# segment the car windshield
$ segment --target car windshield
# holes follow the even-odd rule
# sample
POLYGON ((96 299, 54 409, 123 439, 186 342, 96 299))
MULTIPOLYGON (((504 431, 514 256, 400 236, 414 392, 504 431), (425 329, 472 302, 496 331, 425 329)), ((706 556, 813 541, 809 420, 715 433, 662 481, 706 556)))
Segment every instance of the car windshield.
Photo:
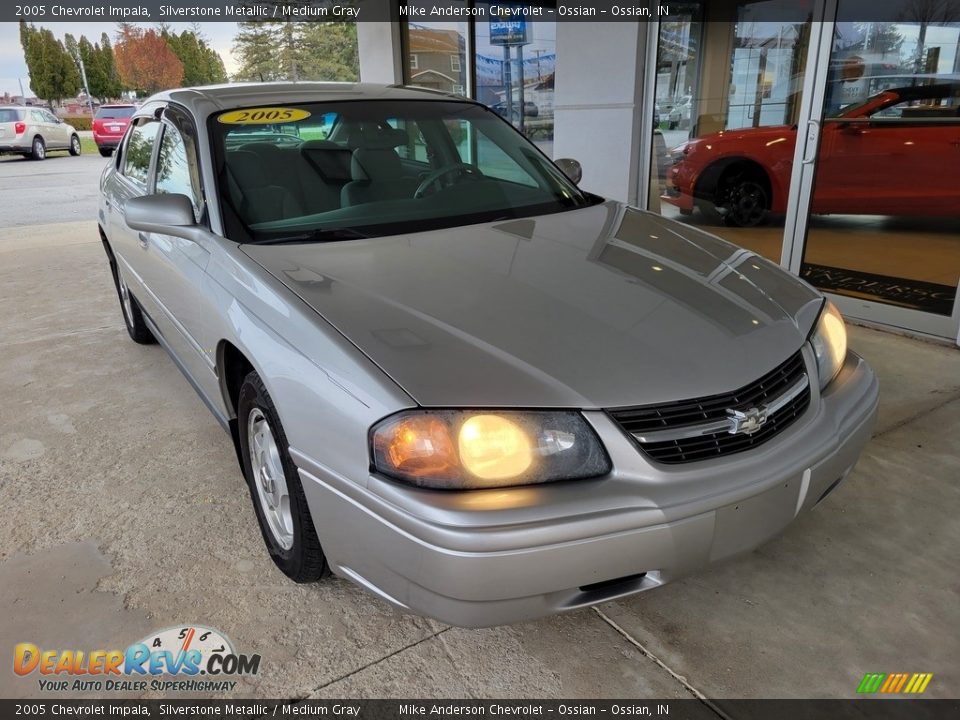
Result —
POLYGON ((209 120, 217 160, 219 188, 230 236, 242 241, 267 242, 335 240, 396 234, 559 212, 599 201, 581 192, 534 146, 495 113, 472 103, 432 100, 352 101, 247 108, 220 113, 209 120))
POLYGON ((134 107, 101 107, 97 112, 95 117, 98 119, 108 119, 127 118, 131 117, 134 111, 134 107))
POLYGON ((20 121, 20 113, 17 109, 7 108, 0 108, 0 123, 20 121))

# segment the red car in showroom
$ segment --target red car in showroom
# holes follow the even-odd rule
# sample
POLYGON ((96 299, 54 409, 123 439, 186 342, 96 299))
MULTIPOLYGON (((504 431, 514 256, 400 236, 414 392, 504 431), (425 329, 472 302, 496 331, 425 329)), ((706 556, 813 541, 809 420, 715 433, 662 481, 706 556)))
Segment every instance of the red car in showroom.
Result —
MULTIPOLYGON (((812 207, 814 214, 956 215, 960 202, 960 82, 886 89, 825 119, 822 129, 812 207)), ((733 129, 692 139, 675 151, 662 200, 678 207, 684 215, 696 209, 721 217, 727 225, 749 227, 763 223, 769 213, 784 213, 786 207, 797 132, 796 125, 733 129)))
POLYGON ((109 104, 100 106, 95 115, 92 125, 93 137, 100 153, 104 157, 109 157, 119 144, 129 124, 136 107, 132 104, 109 104))

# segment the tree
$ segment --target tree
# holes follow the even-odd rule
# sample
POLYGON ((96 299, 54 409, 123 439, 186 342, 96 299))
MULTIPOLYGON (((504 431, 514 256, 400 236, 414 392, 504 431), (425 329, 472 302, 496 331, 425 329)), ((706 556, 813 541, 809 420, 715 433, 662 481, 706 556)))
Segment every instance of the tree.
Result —
POLYGON ((105 99, 120 97, 123 90, 121 78, 116 66, 114 52, 111 42, 107 33, 102 33, 100 43, 94 46, 96 51, 96 64, 101 84, 96 84, 97 90, 93 90, 94 82, 87 76, 91 83, 91 92, 105 99))
POLYGON ((30 84, 37 97, 59 105, 65 97, 75 97, 80 88, 79 72, 73 59, 62 42, 56 39, 49 29, 36 27, 20 21, 20 38, 30 78, 30 84))
POLYGON ((901 12, 901 17, 904 21, 919 24, 918 38, 914 54, 914 71, 918 73, 931 71, 925 65, 927 61, 926 50, 926 38, 929 25, 948 25, 960 19, 960 2, 956 0, 912 0, 901 12))
POLYGON ((264 81, 280 79, 286 75, 276 62, 274 55, 274 47, 278 44, 274 23, 247 21, 238 23, 238 32, 234 39, 233 51, 239 63, 239 67, 234 76, 235 80, 264 81))
POLYGON ((161 26, 160 34, 180 60, 184 69, 183 85, 188 86, 204 85, 226 81, 226 72, 221 57, 207 43, 205 39, 197 29, 183 31, 179 35, 173 32, 166 26, 161 26))
POLYGON ((180 87, 184 76, 184 68, 183 64, 164 39, 153 30, 145 30, 125 23, 120 30, 120 34, 114 52, 117 69, 124 85, 139 94, 151 94, 165 88, 180 87))
POLYGON ((234 39, 233 51, 239 62, 239 68, 234 77, 238 80, 304 80, 355 81, 360 76, 355 22, 302 22, 272 21, 251 21, 238 23, 238 32, 234 39))

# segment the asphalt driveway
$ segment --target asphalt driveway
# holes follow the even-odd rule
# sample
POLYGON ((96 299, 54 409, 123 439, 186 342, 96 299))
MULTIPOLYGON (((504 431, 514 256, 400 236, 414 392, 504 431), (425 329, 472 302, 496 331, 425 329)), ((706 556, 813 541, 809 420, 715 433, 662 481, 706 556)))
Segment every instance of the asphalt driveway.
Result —
MULTIPOLYGON (((156 629, 195 622, 221 629, 241 652, 262 654, 261 672, 233 694, 248 697, 695 697, 851 697, 865 672, 933 672, 927 697, 960 696, 959 628, 960 562, 960 351, 854 327, 850 344, 868 358, 881 377, 881 415, 875 438, 852 477, 815 511, 796 522, 785 535, 742 559, 629 600, 522 625, 485 630, 462 630, 400 613, 341 579, 302 587, 288 582, 267 558, 230 441, 159 346, 138 346, 128 341, 95 228, 96 186, 101 157, 0 162, 0 421, 0 607, 0 653, 25 640, 50 648, 121 648, 156 629)), ((19 677, 0 672, 0 697, 36 697, 37 679, 19 677)), ((703 717, 716 716, 704 703, 703 717)))

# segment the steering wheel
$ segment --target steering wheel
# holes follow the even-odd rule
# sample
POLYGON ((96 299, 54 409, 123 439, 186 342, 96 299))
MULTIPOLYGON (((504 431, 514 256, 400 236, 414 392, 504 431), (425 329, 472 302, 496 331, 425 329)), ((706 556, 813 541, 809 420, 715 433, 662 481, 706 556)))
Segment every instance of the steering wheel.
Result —
POLYGON ((425 196, 429 188, 438 183, 439 180, 447 175, 455 173, 460 173, 478 178, 483 176, 476 168, 470 165, 462 163, 452 163, 429 173, 419 184, 413 196, 416 200, 425 196))

